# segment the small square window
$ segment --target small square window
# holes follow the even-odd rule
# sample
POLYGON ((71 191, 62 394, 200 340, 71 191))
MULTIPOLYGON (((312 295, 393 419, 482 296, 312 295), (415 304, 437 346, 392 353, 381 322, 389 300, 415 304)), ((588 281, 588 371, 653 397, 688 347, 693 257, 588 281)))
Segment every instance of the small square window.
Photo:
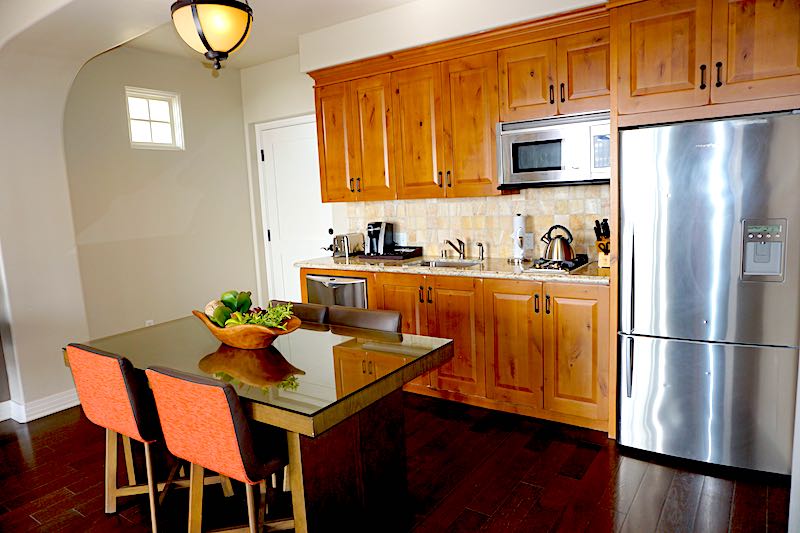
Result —
POLYGON ((132 147, 137 148, 184 150, 179 94, 131 87, 125 87, 127 106, 130 142, 132 147))

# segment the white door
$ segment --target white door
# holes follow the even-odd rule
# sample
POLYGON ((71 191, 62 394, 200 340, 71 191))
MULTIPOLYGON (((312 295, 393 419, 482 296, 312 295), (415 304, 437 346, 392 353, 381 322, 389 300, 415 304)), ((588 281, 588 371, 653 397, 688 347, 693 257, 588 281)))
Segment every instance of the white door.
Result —
POLYGON ((322 203, 321 196, 315 119, 314 115, 258 126, 259 150, 263 150, 263 160, 261 164, 261 192, 265 226, 268 291, 269 298, 282 299, 299 302, 301 298, 299 268, 293 266, 295 261, 319 257, 326 254, 321 248, 329 245, 333 238, 327 233, 333 222, 331 205, 322 203))

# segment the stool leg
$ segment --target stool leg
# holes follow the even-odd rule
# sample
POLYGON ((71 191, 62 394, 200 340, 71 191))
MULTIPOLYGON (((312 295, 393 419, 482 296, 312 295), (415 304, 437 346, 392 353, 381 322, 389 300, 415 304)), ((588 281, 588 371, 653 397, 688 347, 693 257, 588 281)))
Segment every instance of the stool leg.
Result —
POLYGON ((109 429, 106 429, 106 447, 105 470, 105 513, 116 513, 116 495, 117 447, 117 433, 109 429))
POLYGON ((234 495, 232 485, 230 479, 226 476, 220 475, 220 483, 225 497, 230 497, 234 495))
POLYGON ((144 443, 147 476, 149 501, 150 505, 151 525, 153 533, 157 533, 157 518, 156 495, 157 489, 154 477, 149 443, 144 443))
POLYGON ((255 501, 254 490, 253 485, 246 483, 246 491, 248 511, 249 527, 250 533, 257 533, 258 529, 255 501))
POLYGON ((128 482, 129 486, 134 486, 137 484, 135 472, 135 466, 133 460, 131 441, 128 436, 123 435, 122 438, 124 455, 125 459, 128 482))
POLYGON ((267 481, 265 480, 259 484, 260 496, 258 518, 257 522, 259 527, 263 527, 266 515, 268 511, 267 496, 267 481))
POLYGON ((195 464, 191 464, 190 469, 190 483, 189 506, 189 533, 200 533, 202 525, 202 512, 204 479, 204 467, 195 464))

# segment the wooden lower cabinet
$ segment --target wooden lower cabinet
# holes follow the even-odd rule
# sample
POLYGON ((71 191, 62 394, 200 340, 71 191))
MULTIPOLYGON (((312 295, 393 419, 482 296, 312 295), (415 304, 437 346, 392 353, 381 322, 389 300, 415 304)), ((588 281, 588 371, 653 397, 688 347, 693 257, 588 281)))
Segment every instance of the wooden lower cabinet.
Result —
POLYGON ((609 359, 608 355, 609 337, 609 311, 608 288, 597 286, 549 283, 544 286, 545 298, 544 337, 544 408, 549 411, 596 420, 608 420, 609 384, 609 359))
POLYGON ((403 314, 403 331, 453 339, 455 343, 454 359, 431 373, 407 385, 405 390, 480 406, 602 430, 608 430, 609 385, 614 376, 609 376, 609 290, 607 286, 529 281, 380 273, 375 276, 375 291, 378 308, 397 310, 403 314))
POLYGON ((333 350, 335 377, 336 391, 339 398, 351 393, 376 380, 396 370, 408 361, 407 357, 379 353, 365 352, 360 349, 356 350, 343 346, 335 346, 333 350))
POLYGON ((541 408, 543 404, 542 388, 543 383, 542 322, 542 283, 537 282, 485 279, 484 284, 484 306, 486 369, 486 389, 488 398, 541 408))

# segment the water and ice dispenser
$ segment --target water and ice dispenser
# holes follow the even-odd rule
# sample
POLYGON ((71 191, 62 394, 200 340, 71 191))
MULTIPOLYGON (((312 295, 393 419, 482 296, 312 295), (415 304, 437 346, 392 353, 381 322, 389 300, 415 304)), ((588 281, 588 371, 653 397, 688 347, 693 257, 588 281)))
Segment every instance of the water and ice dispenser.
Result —
POLYGON ((743 225, 742 281, 756 281, 779 282, 784 280, 784 261, 786 242, 786 231, 787 223, 786 219, 745 219, 743 225))

